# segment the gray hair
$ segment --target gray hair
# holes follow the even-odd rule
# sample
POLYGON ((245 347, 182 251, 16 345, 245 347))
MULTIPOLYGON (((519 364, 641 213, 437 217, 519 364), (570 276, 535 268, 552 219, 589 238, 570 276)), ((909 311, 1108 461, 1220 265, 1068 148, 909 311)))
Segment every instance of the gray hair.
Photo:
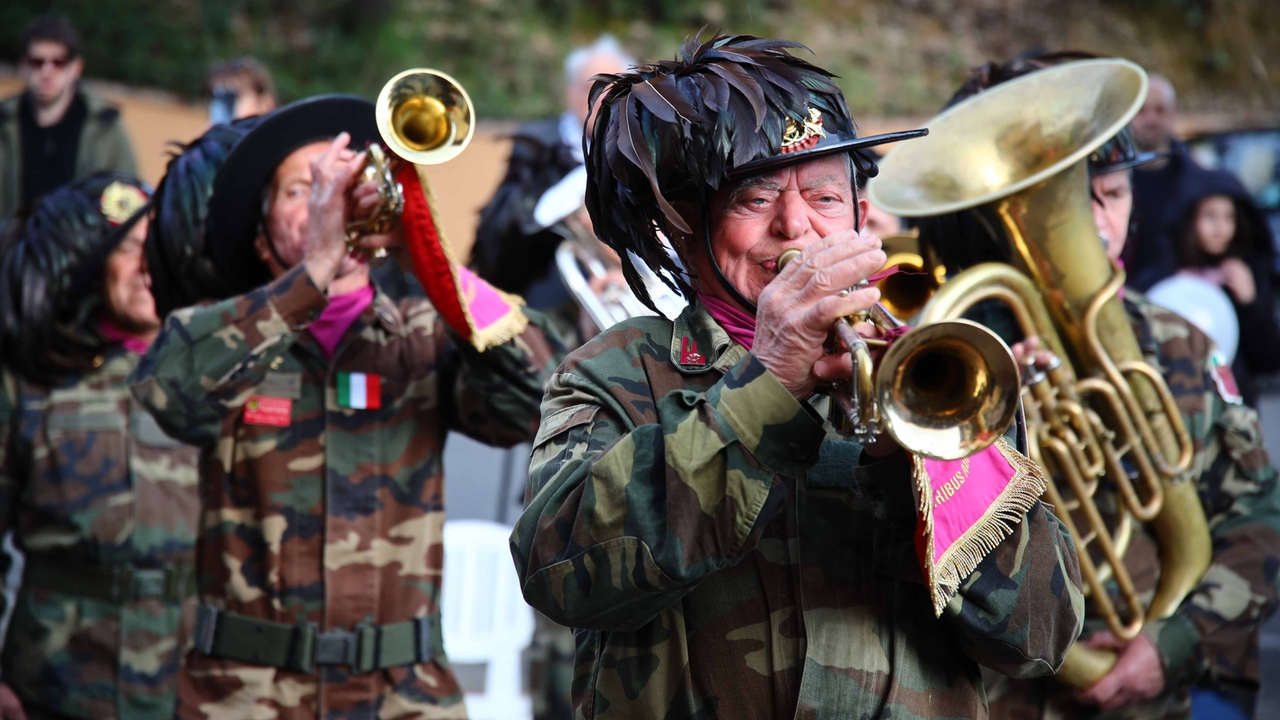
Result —
POLYGON ((638 64, 636 59, 627 52, 612 34, 604 34, 597 38, 592 44, 576 48, 566 56, 564 63, 565 82, 567 86, 575 83, 579 74, 592 57, 603 56, 614 59, 626 70, 638 64))

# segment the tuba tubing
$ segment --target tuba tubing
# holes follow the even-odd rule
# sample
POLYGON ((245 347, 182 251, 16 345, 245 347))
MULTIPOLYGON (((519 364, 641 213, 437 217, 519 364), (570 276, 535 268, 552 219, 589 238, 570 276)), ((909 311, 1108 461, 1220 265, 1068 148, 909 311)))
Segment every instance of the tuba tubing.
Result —
MULTIPOLYGON (((1131 121, 1148 91, 1145 71, 1129 61, 1110 59, 1075 62, 1025 75, 959 103, 930 121, 931 136, 896 149, 881 163, 881 174, 869 186, 870 199, 887 212, 914 218, 970 209, 1007 244, 1012 265, 998 272, 980 264, 944 284, 918 320, 959 316, 983 297, 1007 301, 1026 334, 1035 334, 1066 364, 1035 376, 1025 396, 1029 416, 1039 414, 1032 459, 1058 465, 1058 478, 1087 495, 1072 499, 1090 525, 1073 532, 1092 603, 1116 636, 1132 635, 1132 623, 1169 614, 1182 602, 1207 569, 1211 551, 1204 510, 1186 476, 1194 449, 1172 394, 1160 374, 1147 365, 1118 292, 1125 278, 1099 242, 1090 204, 1087 156, 1131 121), (1131 580, 1119 559, 1120 535, 1106 543, 1098 538, 1109 532, 1088 494, 1106 477, 1118 488, 1119 528, 1131 517, 1152 517, 1149 524, 1161 547, 1162 565, 1154 602, 1144 611, 1131 607, 1124 622, 1105 596, 1107 568, 1125 606, 1129 606, 1131 580), (1089 546, 1100 550, 1106 565, 1087 573, 1089 546), (1130 487, 1121 456, 1135 467, 1143 494, 1130 487), (1086 445, 1079 454, 1069 450, 1073 441, 1086 445), (990 281, 1003 286, 993 290, 981 286, 990 281)), ((1069 652, 1060 675, 1078 688, 1094 684, 1114 661, 1077 645, 1069 652)), ((1070 505, 1059 510, 1065 522, 1071 512, 1070 505)))

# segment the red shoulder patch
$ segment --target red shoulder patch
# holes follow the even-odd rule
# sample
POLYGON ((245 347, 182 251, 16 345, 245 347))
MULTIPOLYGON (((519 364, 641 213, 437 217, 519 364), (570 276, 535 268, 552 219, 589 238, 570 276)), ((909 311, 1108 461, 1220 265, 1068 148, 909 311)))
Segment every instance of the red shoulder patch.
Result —
POLYGON ((687 336, 683 336, 681 343, 680 365, 697 365, 701 366, 706 364, 706 358, 698 352, 696 342, 687 336))

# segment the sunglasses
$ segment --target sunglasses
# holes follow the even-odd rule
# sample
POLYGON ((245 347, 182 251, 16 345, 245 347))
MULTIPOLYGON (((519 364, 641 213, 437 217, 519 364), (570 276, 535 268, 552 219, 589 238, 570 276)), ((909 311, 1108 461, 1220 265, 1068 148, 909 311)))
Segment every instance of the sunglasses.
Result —
POLYGON ((71 58, 66 56, 58 58, 44 58, 32 56, 27 56, 23 61, 33 70, 40 70, 46 65, 52 65, 52 67, 59 70, 63 69, 71 62, 71 58))

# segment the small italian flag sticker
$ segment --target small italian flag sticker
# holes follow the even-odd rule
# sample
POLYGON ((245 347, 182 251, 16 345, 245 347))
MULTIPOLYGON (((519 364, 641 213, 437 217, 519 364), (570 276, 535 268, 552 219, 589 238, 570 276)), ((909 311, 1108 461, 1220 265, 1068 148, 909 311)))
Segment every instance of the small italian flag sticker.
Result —
POLYGON ((379 409, 381 405, 381 385, 380 378, 377 374, 355 373, 339 373, 337 381, 337 402, 340 407, 359 409, 379 409))

